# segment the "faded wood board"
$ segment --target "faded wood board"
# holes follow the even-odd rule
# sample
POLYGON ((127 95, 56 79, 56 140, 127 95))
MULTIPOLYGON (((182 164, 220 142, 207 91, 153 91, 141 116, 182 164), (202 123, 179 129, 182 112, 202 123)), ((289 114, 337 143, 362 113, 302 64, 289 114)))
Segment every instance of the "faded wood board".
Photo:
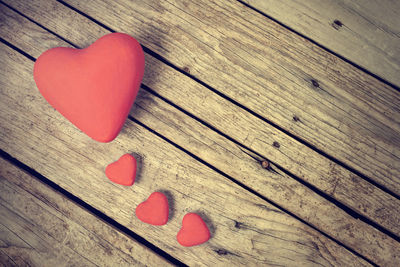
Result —
MULTIPOLYGON (((234 144, 155 97, 151 96, 146 91, 141 91, 136 102, 136 106, 131 114, 142 122, 176 142, 181 146, 238 180, 250 186, 271 200, 295 214, 356 251, 373 259, 379 258, 388 253, 383 251, 390 251, 392 246, 396 246, 396 242, 362 222, 350 216, 330 202, 319 196, 281 171, 273 172, 262 169, 259 163, 254 160, 234 144)), ((54 38, 51 34, 45 35, 44 31, 24 19, 18 19, 4 13, 8 18, 7 28, 0 28, 2 36, 35 57, 52 45, 59 46, 66 46, 67 44, 59 40, 57 44, 53 44, 54 38), (37 38, 37 43, 32 45, 28 41, 37 38), (19 23, 11 23, 14 18, 19 23), (32 29, 27 31, 21 29, 32 29)), ((163 64, 158 64, 165 67, 154 68, 157 64, 150 56, 146 58, 152 68, 146 71, 147 80, 154 76, 160 77, 156 84, 156 88, 162 92, 175 90, 181 94, 185 89, 178 86, 183 83, 185 88, 192 88, 192 103, 200 102, 202 98, 207 97, 211 109, 222 105, 213 94, 197 98, 196 92, 205 91, 188 78, 171 70, 163 64)), ((397 227, 396 218, 398 206, 395 199, 388 199, 378 190, 370 186, 364 188, 368 194, 362 195, 359 189, 352 194, 359 200, 351 199, 358 204, 362 202, 363 206, 372 204, 377 207, 383 207, 387 214, 391 214, 394 216, 385 218, 389 225, 393 228, 397 227)), ((62 17, 68 17, 79 22, 79 17, 67 14, 62 17)), ((364 187, 363 183, 355 179, 354 183, 360 188, 364 187)), ((221 110, 231 110, 230 105, 225 105, 221 110)), ((254 128, 257 123, 246 122, 254 128)), ((339 187, 348 188, 348 184, 339 185, 339 187)), ((273 169, 278 169, 272 164, 273 169)), ((51 12, 45 12, 51 16, 51 12)), ((61 21, 56 25, 62 25, 61 21)), ((73 27, 69 27, 71 33, 73 27)), ((354 192, 349 190, 348 194, 354 192)), ((194 108, 198 107, 194 103, 194 108)), ((200 105, 199 110, 203 110, 200 105)))
MULTIPOLYGON (((44 175, 49 177, 57 184, 89 204, 145 238, 178 259, 189 265, 240 264, 257 265, 279 264, 284 265, 368 265, 365 261, 350 252, 321 234, 235 184, 140 126, 128 121, 119 136, 112 143, 102 144, 91 140, 73 127, 45 102, 36 89, 31 74, 33 62, 22 55, 2 44, 1 51, 0 144, 0 148, 44 175), (171 209, 171 218, 166 226, 157 227, 141 223, 133 214, 134 208, 152 192, 161 190, 170 195, 171 209), (183 249, 175 239, 184 214, 192 211, 200 213, 206 220, 211 229, 212 239, 201 246, 183 249), (135 152, 141 167, 135 186, 128 188, 111 183, 104 175, 104 167, 125 152, 135 152)), ((397 255, 388 254, 381 262, 389 266, 395 262, 397 255)))
POLYGON ((35 178, 14 166, 0 157, 0 197, 1 201, 0 208, 0 251, 6 255, 17 265, 40 266, 71 266, 75 265, 96 266, 130 266, 135 265, 146 266, 167 266, 172 265, 146 247, 126 236, 68 199, 42 183, 35 178))
MULTIPOLYGON (((400 195, 400 98, 399 92, 281 26, 253 10, 236 1, 209 1, 205 0, 193 1, 176 0, 170 1, 104 1, 100 0, 86 1, 66 0, 71 5, 115 30, 125 32, 134 36, 143 44, 180 68, 189 70, 191 74, 238 102, 308 143, 332 156, 386 188, 400 195)), ((264 141, 256 138, 251 140, 252 146, 261 145, 264 141)), ((272 143, 266 143, 270 149, 274 149, 272 143)))
POLYGON ((344 57, 395 85, 400 86, 400 2, 388 0, 378 1, 365 0, 357 1, 324 0, 300 1, 244 0, 244 2, 318 43, 344 57))
MULTIPOLYGON (((399 200, 392 197, 350 172, 282 133, 263 121, 253 116, 226 100, 218 96, 192 80, 155 59, 151 55, 146 55, 146 69, 144 83, 158 93, 203 120, 230 135, 234 139, 251 148, 306 181, 363 215, 395 233, 400 234, 400 207, 399 200), (269 146, 275 142, 283 145, 278 148, 269 146), (252 145, 254 139, 263 141, 252 145)), ((266 172, 253 163, 248 166, 241 160, 248 157, 232 143, 223 139, 182 114, 174 112, 174 116, 164 116, 168 107, 158 108, 159 104, 152 104, 153 110, 146 108, 153 101, 144 99, 145 103, 140 103, 140 109, 130 113, 137 118, 136 113, 144 109, 141 121, 199 157, 238 180, 327 233, 354 248, 368 248, 361 240, 343 238, 342 224, 347 224, 349 220, 332 223, 325 218, 333 217, 329 209, 336 208, 330 203, 308 193, 307 198, 304 194, 311 191, 298 183, 291 181, 290 177, 282 173, 287 179, 280 179, 273 173, 267 173, 275 179, 266 179, 266 172), (295 187, 299 187, 299 195, 287 194, 295 187), (238 169, 232 168, 231 165, 242 166, 238 169), (326 203, 326 213, 321 212, 325 209, 322 203, 326 203), (182 127, 183 120, 188 127, 182 127)), ((19 5, 24 13, 70 41, 82 47, 89 44, 108 32, 96 24, 58 3, 49 1, 45 3, 38 1, 29 6, 19 5)), ((64 46, 69 45, 49 34, 12 12, 4 9, 7 25, 1 28, 3 37, 36 58, 45 50, 55 46, 64 46), (42 40, 37 42, 31 40, 42 40)), ((362 229, 362 227, 350 227, 349 235, 353 235, 353 229, 362 229)), ((335 212, 334 220, 341 221, 341 217, 335 212)), ((18 0, 12 3, 19 4, 18 0)))

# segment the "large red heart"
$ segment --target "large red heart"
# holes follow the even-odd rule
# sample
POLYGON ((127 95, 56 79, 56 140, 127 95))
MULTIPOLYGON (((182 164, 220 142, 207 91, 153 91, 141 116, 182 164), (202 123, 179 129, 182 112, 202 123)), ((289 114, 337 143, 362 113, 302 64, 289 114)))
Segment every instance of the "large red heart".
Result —
POLYGON ((182 223, 182 227, 177 235, 177 241, 183 246, 189 247, 201 244, 209 240, 210 236, 210 232, 207 226, 203 220, 198 214, 194 213, 187 213, 183 218, 182 223))
POLYGON ((133 184, 135 180, 137 165, 136 159, 131 155, 130 154, 126 154, 122 156, 121 156, 118 161, 112 163, 107 166, 105 171, 106 175, 111 181, 122 185, 129 186, 133 185, 133 184))
POLYGON ((93 139, 102 142, 108 142, 113 140, 119 133, 125 121, 138 92, 144 72, 144 53, 139 43, 129 35, 121 33, 111 33, 102 37, 85 49, 79 49, 59 47, 48 50, 37 59, 34 66, 34 79, 39 90, 46 100, 67 119, 93 139))
POLYGON ((153 192, 147 200, 138 205, 135 211, 137 217, 142 221, 149 224, 156 225, 163 225, 167 223, 169 214, 169 206, 167 197, 163 193, 159 192, 153 192))

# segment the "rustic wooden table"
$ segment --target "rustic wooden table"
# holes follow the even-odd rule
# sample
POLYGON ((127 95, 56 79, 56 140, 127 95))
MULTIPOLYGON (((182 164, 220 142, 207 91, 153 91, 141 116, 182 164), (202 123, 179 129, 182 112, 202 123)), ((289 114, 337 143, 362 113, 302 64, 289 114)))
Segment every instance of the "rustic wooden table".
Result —
POLYGON ((0 7, 0 244, 0 262, 4 265, 62 266, 185 265, 211 265, 358 266, 367 265, 400 266, 400 1, 361 1, 284 1, 258 0, 236 1, 181 0, 159 1, 1 0, 0 7), (33 62, 45 50, 58 46, 83 48, 110 31, 126 32, 142 43, 146 56, 146 70, 141 90, 121 133, 113 142, 106 144, 95 142, 78 130, 50 106, 37 91, 32 74, 33 62), (134 215, 135 207, 157 189, 168 195, 171 206, 170 220, 166 226, 158 227, 141 223, 134 215), (189 248, 181 247, 175 240, 186 212, 198 212, 211 229, 212 237, 206 244, 189 248), (105 177, 104 167, 128 151, 139 159, 140 171, 133 187, 115 185, 105 177))

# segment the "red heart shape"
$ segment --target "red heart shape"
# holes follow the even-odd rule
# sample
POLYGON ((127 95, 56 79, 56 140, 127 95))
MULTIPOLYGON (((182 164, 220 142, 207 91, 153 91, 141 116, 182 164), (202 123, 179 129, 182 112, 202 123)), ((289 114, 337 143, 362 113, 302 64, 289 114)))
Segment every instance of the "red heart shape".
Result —
POLYGON ((147 200, 138 205, 135 211, 137 218, 146 223, 154 225, 163 225, 167 223, 169 214, 169 206, 167 197, 163 193, 159 192, 153 192, 147 200))
POLYGON ((130 186, 134 184, 136 174, 137 164, 136 160, 132 155, 128 154, 124 154, 124 155, 120 157, 117 161, 112 163, 107 166, 105 171, 106 175, 111 181, 121 185, 130 186))
POLYGON ((144 72, 144 53, 139 43, 129 35, 121 33, 111 33, 102 37, 85 49, 79 49, 59 47, 48 50, 37 59, 34 66, 34 79, 40 92, 49 103, 73 124, 93 139, 102 142, 108 142, 113 140, 119 133, 125 121, 138 92, 144 72))
POLYGON ((198 214, 194 213, 187 213, 183 218, 182 223, 182 227, 177 235, 177 241, 183 246, 188 247, 198 245, 203 243, 209 240, 210 236, 210 232, 207 226, 203 220, 198 214))

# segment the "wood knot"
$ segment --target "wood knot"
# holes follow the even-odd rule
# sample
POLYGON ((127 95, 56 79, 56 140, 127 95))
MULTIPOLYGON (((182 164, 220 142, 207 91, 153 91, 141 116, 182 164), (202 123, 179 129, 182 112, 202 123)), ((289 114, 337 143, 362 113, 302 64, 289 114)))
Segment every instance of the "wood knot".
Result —
POLYGON ((340 21, 336 19, 336 20, 333 21, 332 26, 334 29, 339 30, 343 25, 344 24, 340 21))
POLYGON ((270 165, 269 161, 265 160, 264 159, 261 163, 262 168, 267 169, 271 168, 270 167, 270 165))
POLYGON ((280 144, 276 141, 274 141, 273 144, 274 147, 279 148, 280 148, 280 144))
POLYGON ((312 78, 311 82, 314 87, 318 88, 319 86, 319 84, 317 80, 313 79, 312 78))
POLYGON ((183 67, 183 71, 187 73, 190 73, 190 71, 189 67, 185 66, 187 67, 183 67))

